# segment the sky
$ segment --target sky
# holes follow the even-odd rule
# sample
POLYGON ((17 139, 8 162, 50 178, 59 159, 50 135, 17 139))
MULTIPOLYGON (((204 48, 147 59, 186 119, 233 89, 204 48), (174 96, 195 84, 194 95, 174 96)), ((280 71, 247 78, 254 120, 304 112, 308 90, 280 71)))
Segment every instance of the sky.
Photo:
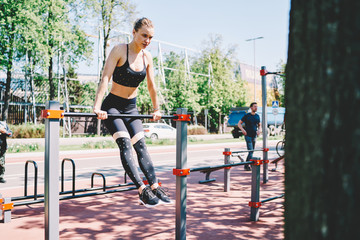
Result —
MULTIPOLYGON (((290 0, 226 0, 220 1, 208 0, 131 0, 135 4, 138 12, 137 17, 146 17, 152 20, 155 26, 155 39, 195 49, 202 49, 204 41, 208 41, 211 33, 213 35, 218 34, 222 36, 224 49, 236 45, 236 58, 242 62, 250 65, 254 65, 254 41, 245 41, 248 39, 259 37, 264 38, 255 41, 255 64, 257 67, 266 66, 269 71, 276 71, 280 62, 286 63, 287 57, 290 2, 290 0)), ((129 32, 129 28, 124 30, 129 32)))
POLYGON ((221 1, 209 0, 133 0, 137 7, 139 17, 144 16, 152 20, 155 26, 155 34, 154 38, 164 41, 196 49, 201 49, 203 42, 209 39, 209 34, 218 34, 222 35, 225 47, 237 45, 236 56, 241 62, 254 65, 254 48, 253 41, 246 41, 244 40, 259 37, 265 37, 255 41, 255 55, 256 67, 265 66, 270 70, 275 70, 280 61, 286 62, 287 57, 288 37, 289 22, 290 0, 225 0, 221 1))

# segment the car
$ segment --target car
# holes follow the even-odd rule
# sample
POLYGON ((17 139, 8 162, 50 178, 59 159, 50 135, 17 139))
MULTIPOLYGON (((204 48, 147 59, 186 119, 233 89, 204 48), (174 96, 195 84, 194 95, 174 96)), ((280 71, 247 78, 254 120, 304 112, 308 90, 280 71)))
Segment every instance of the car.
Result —
POLYGON ((145 138, 146 137, 152 139, 175 139, 176 137, 176 129, 166 124, 162 123, 144 123, 143 125, 145 138))

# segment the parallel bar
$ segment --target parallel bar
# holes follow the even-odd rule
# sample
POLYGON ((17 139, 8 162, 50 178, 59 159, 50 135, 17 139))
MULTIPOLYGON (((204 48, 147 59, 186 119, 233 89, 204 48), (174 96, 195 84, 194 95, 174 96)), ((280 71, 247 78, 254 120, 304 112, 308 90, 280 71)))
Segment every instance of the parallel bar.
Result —
MULTIPOLYGON (((186 240, 186 212, 187 190, 187 175, 183 176, 176 176, 176 221, 175 225, 176 229, 176 240, 186 240)), ((177 135, 176 138, 176 169, 187 169, 187 122, 183 121, 177 121, 176 124, 177 135)), ((187 109, 181 108, 177 108, 177 114, 187 114, 187 109)))
POLYGON ((231 155, 238 153, 254 152, 261 151, 265 151, 262 149, 256 149, 254 150, 248 150, 234 151, 230 152, 233 154, 231 155))
MULTIPOLYGON (((153 115, 148 115, 130 114, 108 114, 108 117, 111 118, 126 118, 145 119, 152 119, 153 117, 153 115)), ((63 115, 65 117, 96 117, 98 116, 94 113, 82 113, 68 112, 64 112, 63 115)), ((174 115, 164 115, 160 118, 165 119, 178 119, 178 116, 174 115)))
POLYGON ((269 202, 270 201, 280 198, 284 197, 285 194, 281 194, 281 195, 269 198, 261 201, 261 203, 269 202))
MULTIPOLYGON (((103 187, 94 187, 96 188, 91 188, 81 189, 75 190, 75 193, 88 192, 99 190, 103 190, 103 187)), ((34 198, 34 195, 30 195, 26 196, 18 197, 14 197, 13 196, 12 201, 19 201, 34 198)), ((116 185, 106 186, 106 189, 108 189, 122 187, 134 185, 134 183, 130 182, 132 183, 120 184, 116 185)), ((74 192, 71 190, 67 191, 65 191, 58 193, 61 195, 71 194, 74 192)), ((40 198, 45 196, 43 195, 45 194, 39 194, 36 196, 40 198)))
MULTIPOLYGON (((68 196, 64 196, 59 198, 59 200, 64 200, 77 198, 86 197, 90 196, 107 194, 111 193, 128 191, 138 189, 135 187, 127 187, 129 188, 119 189, 110 190, 106 191, 96 192, 81 194, 73 196, 72 195, 68 196)), ((39 200, 28 201, 18 202, 14 203, 14 206, 18 206, 35 204, 44 202, 44 199, 37 199, 39 200)))
MULTIPOLYGON (((59 240, 59 119, 50 119, 46 118, 45 121, 45 199, 44 197, 45 203, 44 205, 45 209, 45 240, 59 240)), ((60 110, 60 106, 58 102, 52 101, 46 102, 46 109, 56 110, 60 110)))
POLYGON ((219 169, 227 167, 231 167, 243 165, 249 164, 253 164, 252 163, 251 161, 246 161, 248 162, 243 162, 230 164, 226 164, 214 166, 209 166, 196 168, 192 168, 191 167, 190 172, 194 172, 199 171, 213 169, 219 169))
MULTIPOLYGON (((262 81, 262 119, 263 145, 263 149, 266 149, 267 147, 267 121, 267 108, 266 110, 267 102, 267 90, 266 79, 266 75, 261 75, 262 81)), ((264 163, 263 166, 263 183, 267 183, 268 181, 268 163, 264 163)), ((269 152, 265 151, 263 153, 263 160, 268 160, 268 153, 269 152)), ((266 72, 266 67, 262 65, 261 70, 262 70, 266 72)))

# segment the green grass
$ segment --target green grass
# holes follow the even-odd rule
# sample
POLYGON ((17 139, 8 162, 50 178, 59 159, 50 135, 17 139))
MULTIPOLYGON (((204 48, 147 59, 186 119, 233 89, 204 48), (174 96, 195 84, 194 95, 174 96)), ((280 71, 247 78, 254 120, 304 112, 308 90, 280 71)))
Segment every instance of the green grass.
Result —
MULTIPOLYGON (((63 151, 81 150, 92 149, 110 149, 117 148, 116 143, 112 140, 106 140, 100 141, 87 143, 76 145, 60 145, 59 151, 63 151)), ((44 152, 44 147, 37 144, 13 144, 8 146, 7 152, 10 153, 33 152, 44 152)), ((227 139, 202 140, 202 139, 198 140, 190 137, 188 143, 189 145, 198 144, 224 143, 230 143, 244 141, 243 137, 236 139, 233 138, 227 139)), ((177 140, 173 139, 166 139, 156 140, 146 139, 146 144, 149 146, 156 146, 175 145, 177 140)), ((269 140, 281 140, 284 138, 281 136, 276 136, 274 137, 269 137, 268 141, 269 140)), ((258 140, 262 140, 262 137, 259 137, 258 140)))

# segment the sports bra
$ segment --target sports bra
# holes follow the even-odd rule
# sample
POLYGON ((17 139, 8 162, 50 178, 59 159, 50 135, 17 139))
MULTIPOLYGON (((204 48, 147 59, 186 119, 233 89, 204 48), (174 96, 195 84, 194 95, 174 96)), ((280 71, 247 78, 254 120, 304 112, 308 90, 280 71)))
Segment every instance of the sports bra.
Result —
POLYGON ((128 59, 128 43, 127 46, 127 58, 125 63, 121 66, 116 66, 113 73, 113 82, 114 82, 123 86, 132 87, 138 87, 141 82, 145 79, 146 73, 146 67, 144 57, 144 51, 143 53, 144 69, 141 71, 135 71, 132 69, 130 67, 128 59))

